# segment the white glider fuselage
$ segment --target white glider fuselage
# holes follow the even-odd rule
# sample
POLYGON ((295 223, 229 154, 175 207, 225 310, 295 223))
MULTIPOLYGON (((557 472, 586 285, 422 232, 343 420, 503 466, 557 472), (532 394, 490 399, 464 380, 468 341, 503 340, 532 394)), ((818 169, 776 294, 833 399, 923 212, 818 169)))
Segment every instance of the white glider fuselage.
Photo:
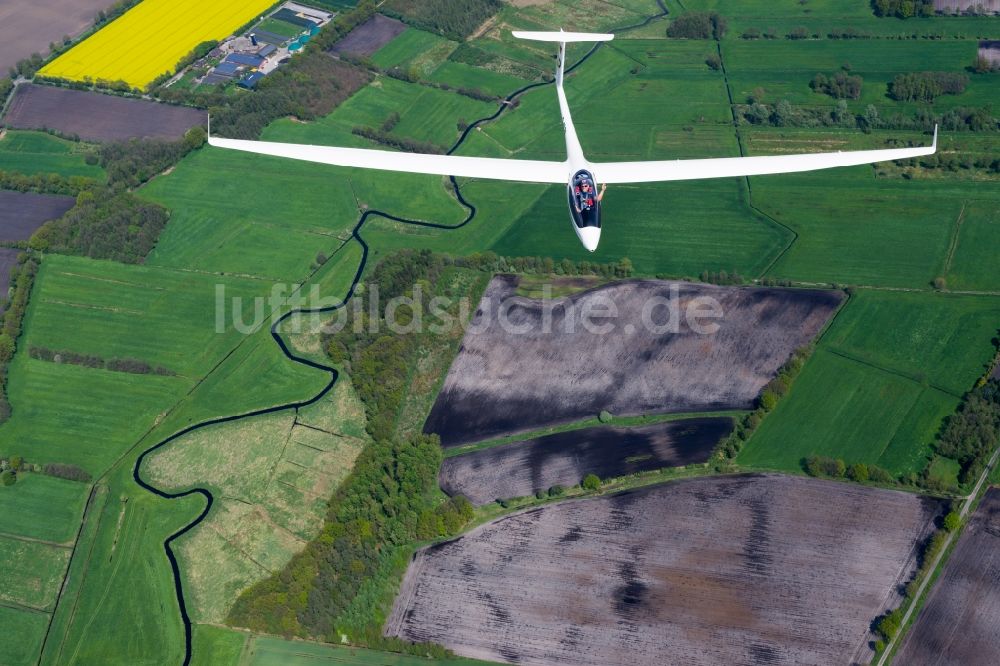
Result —
MULTIPOLYGON (((574 230, 583 246, 590 252, 595 252, 600 242, 601 226, 601 203, 598 197, 598 184, 594 177, 592 167, 585 157, 571 115, 563 84, 565 67, 566 41, 560 41, 556 79, 556 89, 564 130, 567 158, 567 200, 570 218, 574 230), (584 186, 590 189, 585 191, 584 186)), ((609 39, 614 35, 585 35, 586 41, 594 41, 605 36, 609 39)), ((515 36, 531 39, 532 33, 522 33, 514 32, 515 36)), ((571 39, 571 41, 585 41, 582 39, 571 39)))

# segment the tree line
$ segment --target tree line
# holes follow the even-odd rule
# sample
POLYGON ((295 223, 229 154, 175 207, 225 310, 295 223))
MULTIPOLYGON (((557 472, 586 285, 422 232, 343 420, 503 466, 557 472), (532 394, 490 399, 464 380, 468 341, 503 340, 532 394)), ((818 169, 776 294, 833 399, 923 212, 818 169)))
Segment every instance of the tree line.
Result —
POLYGON ((929 17, 935 15, 934 0, 871 0, 872 7, 876 16, 883 17, 907 18, 916 17, 929 17))
POLYGON ((866 132, 874 129, 925 130, 938 123, 944 131, 1000 132, 1000 117, 994 116, 990 107, 956 107, 939 113, 927 108, 921 108, 910 114, 899 112, 884 117, 875 105, 869 104, 862 113, 851 112, 846 100, 842 100, 832 109, 798 106, 792 104, 786 99, 773 104, 767 104, 753 99, 749 103, 733 106, 739 124, 779 127, 839 127, 856 128, 866 132))
POLYGON ((992 379, 975 388, 968 394, 956 413, 948 417, 939 435, 935 448, 938 453, 958 461, 962 466, 960 481, 964 484, 971 483, 981 474, 990 456, 1000 444, 1000 380, 992 379))
POLYGON ((12 271, 10 296, 4 300, 4 308, 0 333, 0 424, 8 420, 11 414, 11 408, 7 394, 7 376, 9 364, 16 351, 23 324, 23 320, 39 265, 37 260, 26 253, 20 253, 17 259, 17 264, 12 271))

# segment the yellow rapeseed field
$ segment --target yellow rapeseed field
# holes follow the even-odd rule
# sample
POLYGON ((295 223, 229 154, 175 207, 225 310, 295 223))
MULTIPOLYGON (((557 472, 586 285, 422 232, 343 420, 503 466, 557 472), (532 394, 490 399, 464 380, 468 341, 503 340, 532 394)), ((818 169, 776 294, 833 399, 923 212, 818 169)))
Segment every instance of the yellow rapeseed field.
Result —
POLYGON ((274 4, 274 0, 144 0, 135 7, 43 68, 39 74, 77 81, 91 80, 124 81, 134 88, 143 88, 163 73, 174 72, 176 64, 198 44, 210 40, 221 40, 274 4))

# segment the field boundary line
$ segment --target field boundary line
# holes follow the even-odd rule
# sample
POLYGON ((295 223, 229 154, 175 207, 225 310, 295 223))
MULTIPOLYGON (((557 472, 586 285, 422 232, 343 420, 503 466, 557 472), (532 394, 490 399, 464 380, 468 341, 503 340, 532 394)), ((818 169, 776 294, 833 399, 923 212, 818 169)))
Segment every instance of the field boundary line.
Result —
MULTIPOLYGON (((61 543, 38 538, 4 532, 0 532, 0 538, 5 538, 18 541, 41 544, 50 546, 66 550, 72 550, 75 545, 75 540, 72 542, 61 543)), ((79 536, 79 528, 76 535, 79 536)))
POLYGON ((956 398, 962 399, 962 394, 953 391, 930 382, 925 382, 913 375, 908 374, 903 371, 879 365, 875 362, 855 356, 847 352, 841 351, 831 345, 824 348, 827 352, 843 358, 889 374, 903 378, 913 382, 923 387, 929 387, 956 398))
MULTIPOLYGON (((96 536, 100 529, 104 510, 107 503, 107 496, 110 491, 105 487, 103 501, 97 513, 95 532, 95 537, 92 541, 86 555, 86 559, 81 570, 81 592, 83 583, 86 579, 90 563, 97 541, 96 536)), ((50 621, 43 639, 42 646, 39 656, 39 663, 44 655, 46 645, 50 636, 51 626, 54 620, 64 593, 67 580, 77 553, 76 546, 71 555, 66 574, 54 607, 50 621)), ((76 594, 67 622, 67 630, 60 638, 57 652, 53 663, 59 663, 65 643, 65 638, 75 620, 76 613, 81 594, 76 594)), ((78 532, 77 544, 87 522, 87 518, 92 509, 93 502, 99 491, 99 486, 96 482, 92 488, 78 532)))
POLYGON ((962 206, 957 219, 954 225, 952 238, 947 251, 944 267, 941 275, 946 278, 951 269, 953 262, 955 253, 958 247, 960 234, 968 206, 968 201, 963 201, 962 206))
POLYGON ((3 607, 18 611, 26 612, 38 615, 47 615, 51 616, 54 615, 54 611, 48 611, 29 606, 26 606, 14 601, 4 599, 0 599, 0 607, 3 607))
MULTIPOLYGON (((913 596, 913 602, 909 604, 900 622, 900 627, 906 629, 899 632, 887 644, 876 666, 883 666, 894 651, 903 636, 907 635, 912 629, 908 624, 915 609, 919 606, 922 610, 926 601, 923 597, 929 584, 933 580, 937 580, 936 572, 946 554, 950 555, 949 550, 956 538, 962 530, 956 530, 948 533, 945 543, 936 556, 913 596)), ((959 514, 963 521, 979 495, 992 470, 1000 456, 1000 448, 997 448, 990 458, 971 493, 966 497, 959 514)))
MULTIPOLYGON (((767 275, 784 255, 789 251, 799 238, 798 232, 765 212, 754 204, 751 179, 747 176, 743 178, 747 188, 747 205, 750 210, 766 220, 790 233, 791 237, 787 243, 757 276, 758 280, 767 275)), ((732 125, 737 142, 740 157, 745 157, 746 155, 735 109, 735 103, 722 49, 721 40, 717 39, 715 41, 732 119, 732 125)), ((683 3, 678 0, 679 5, 684 8, 683 3)))

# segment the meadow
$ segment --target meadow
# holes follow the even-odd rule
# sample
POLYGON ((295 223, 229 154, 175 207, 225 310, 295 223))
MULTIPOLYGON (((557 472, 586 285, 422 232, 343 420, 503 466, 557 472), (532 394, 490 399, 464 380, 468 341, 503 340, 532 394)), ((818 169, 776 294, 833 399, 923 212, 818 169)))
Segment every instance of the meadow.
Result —
POLYGON ((22 473, 14 486, 4 489, 0 494, 0 512, 5 518, 0 532, 62 544, 72 543, 76 537, 89 491, 87 484, 34 473, 22 473))
POLYGON ((119 18, 42 68, 40 75, 77 81, 124 81, 133 88, 143 88, 164 73, 173 73, 178 62, 202 42, 223 39, 273 4, 270 0, 227 0, 207 6, 196 0, 145 0, 119 18))
POLYGON ((179 542, 180 559, 193 621, 222 624, 234 599, 246 588, 282 567, 319 532, 326 509, 327 499, 349 472, 366 439, 355 434, 364 429, 364 414, 346 377, 326 398, 308 409, 308 421, 299 422, 305 416, 291 410, 211 427, 188 434, 169 447, 156 452, 146 463, 146 477, 157 487, 174 491, 188 487, 194 478, 217 498, 207 519, 179 542), (330 424, 320 431, 312 422, 330 424), (355 422, 344 421, 347 414, 354 414, 355 422))
POLYGON ((37 662, 37 658, 42 646, 49 620, 48 614, 14 608, 0 604, 0 626, 5 627, 4 657, 5 663, 11 666, 34 666, 37 662))
POLYGON ((371 60, 380 67, 387 68, 399 67, 415 74, 422 78, 434 71, 436 67, 445 61, 458 44, 441 36, 413 28, 409 28, 371 55, 371 60))
POLYGON ((106 177, 101 166, 87 164, 86 156, 93 151, 91 146, 62 139, 43 132, 7 130, 0 139, 0 171, 10 171, 29 175, 54 173, 66 177, 78 176, 102 180, 106 177))
POLYGON ((963 394, 985 370, 985 364, 994 352, 988 342, 996 332, 1000 301, 997 297, 906 293, 860 290, 844 307, 820 341, 819 347, 788 393, 754 433, 737 460, 747 466, 800 471, 803 459, 811 455, 824 455, 854 462, 874 463, 894 474, 919 473, 933 456, 932 445, 942 419, 953 412, 963 394))

